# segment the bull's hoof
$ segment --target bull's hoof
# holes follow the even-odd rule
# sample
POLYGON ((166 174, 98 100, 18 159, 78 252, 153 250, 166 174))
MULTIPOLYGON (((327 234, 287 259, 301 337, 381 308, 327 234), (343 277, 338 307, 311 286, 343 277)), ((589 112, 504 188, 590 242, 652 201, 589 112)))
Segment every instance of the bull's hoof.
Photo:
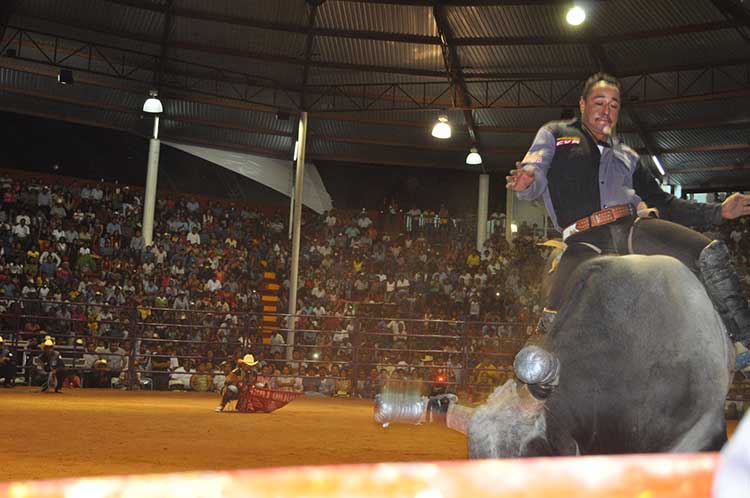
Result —
POLYGON ((556 356, 537 345, 530 345, 523 348, 516 356, 514 362, 514 370, 517 377, 521 382, 531 385, 551 386, 556 385, 559 379, 560 364, 556 356))
POLYGON ((446 418, 449 407, 451 403, 457 403, 459 398, 454 394, 444 394, 435 396, 429 398, 428 405, 428 420, 431 422, 444 422, 446 418))

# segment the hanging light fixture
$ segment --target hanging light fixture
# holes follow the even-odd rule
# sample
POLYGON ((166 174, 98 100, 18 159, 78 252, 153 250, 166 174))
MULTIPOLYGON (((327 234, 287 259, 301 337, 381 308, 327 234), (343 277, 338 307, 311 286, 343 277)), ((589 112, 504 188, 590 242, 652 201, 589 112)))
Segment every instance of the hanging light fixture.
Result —
POLYGON ((149 97, 144 103, 143 108, 143 112, 151 114, 161 114, 163 111, 163 107, 161 101, 157 98, 159 93, 155 90, 151 90, 149 93, 149 97))
POLYGON ((574 5, 573 7, 569 9, 566 16, 566 20, 570 25, 575 26, 579 26, 585 21, 586 17, 586 13, 584 9, 578 5, 574 5))
POLYGON ((58 75, 58 83, 62 85, 72 85, 74 82, 74 78, 72 70, 68 69, 60 69, 58 75))
POLYGON ((434 126, 432 130, 432 136, 439 139, 449 139, 452 133, 450 124, 448 122, 448 117, 445 115, 440 115, 437 122, 434 126))
POLYGON ((467 165, 478 165, 482 164, 482 159, 476 147, 472 147, 469 153, 466 157, 465 161, 467 165))

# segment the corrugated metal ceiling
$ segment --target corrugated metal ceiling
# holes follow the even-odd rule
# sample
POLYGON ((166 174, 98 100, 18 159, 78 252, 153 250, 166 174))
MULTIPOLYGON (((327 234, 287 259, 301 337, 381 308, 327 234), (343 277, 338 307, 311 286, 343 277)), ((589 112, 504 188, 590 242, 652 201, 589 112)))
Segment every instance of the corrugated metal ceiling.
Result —
MULTIPOLYGON (((482 147, 489 167, 504 169, 514 155, 505 151, 525 148, 542 122, 559 118, 564 107, 575 108, 584 76, 602 65, 614 67, 616 73, 636 74, 623 79, 627 112, 622 112, 620 124, 625 142, 644 148, 644 139, 628 117, 631 111, 638 117, 650 142, 664 152, 662 162, 668 168, 747 163, 748 122, 750 118, 750 46, 745 39, 750 31, 729 23, 733 17, 706 0, 620 0, 591 3, 585 27, 573 28, 564 23, 565 5, 558 2, 531 2, 527 5, 448 6, 443 9, 454 38, 461 40, 455 50, 461 70, 478 78, 467 83, 468 91, 480 101, 493 102, 494 109, 475 109, 472 113, 482 147), (721 145, 738 145, 734 151, 667 152, 672 149, 721 145), (498 44, 465 44, 466 38, 487 37, 509 40, 498 44), (705 69, 731 59, 738 63, 711 71, 705 69), (601 43, 604 62, 588 47, 601 43), (688 65, 693 69, 676 72, 676 65, 688 65), (511 82, 495 82, 504 74, 511 82), (650 74, 646 80, 637 75, 645 71, 650 74), (700 30, 694 27, 714 23, 700 30)), ((431 6, 330 0, 318 6, 313 27, 327 32, 313 36, 306 84, 318 86, 308 91, 306 103, 316 102, 311 118, 311 153, 327 158, 338 157, 359 161, 461 167, 469 138, 463 111, 449 110, 455 137, 448 143, 436 144, 428 133, 439 112, 463 101, 449 90, 426 110, 383 110, 392 107, 421 105, 445 91, 448 76, 441 47, 433 42, 439 34, 431 6), (340 85, 374 85, 341 89, 337 99, 363 91, 372 98, 394 83, 402 84, 407 96, 395 89, 359 114, 318 112, 339 108, 342 100, 318 97, 322 87, 340 85)), ((296 133, 296 118, 276 120, 274 109, 298 106, 305 65, 311 7, 306 1, 173 0, 176 15, 168 35, 164 79, 165 133, 175 139, 286 154, 296 133)), ((146 133, 137 115, 146 87, 157 82, 166 0, 24 0, 10 24, 113 47, 89 58, 81 52, 66 62, 75 70, 98 72, 65 89, 55 84, 55 67, 26 40, 20 62, 0 57, 1 107, 146 133), (144 53, 127 55, 123 67, 141 69, 119 81, 109 69, 120 47, 144 53)), ((44 48, 74 51, 81 43, 40 36, 44 48)), ((681 174, 685 182, 704 182, 733 175, 722 172, 681 174)), ((735 176, 750 184, 750 170, 735 176)))

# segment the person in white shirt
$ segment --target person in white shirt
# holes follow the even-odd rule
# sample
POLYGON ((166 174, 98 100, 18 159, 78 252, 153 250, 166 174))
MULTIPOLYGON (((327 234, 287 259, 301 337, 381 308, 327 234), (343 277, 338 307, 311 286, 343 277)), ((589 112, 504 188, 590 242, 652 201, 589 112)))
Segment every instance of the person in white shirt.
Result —
POLYGON ((201 243, 200 235, 198 231, 197 227, 193 227, 192 231, 187 235, 187 241, 192 245, 200 245, 201 243))
POLYGON ((325 224, 330 228, 336 227, 335 226, 337 222, 336 216, 331 212, 329 210, 325 219, 325 224))
POLYGON ((31 218, 26 214, 20 214, 16 216, 16 223, 19 224, 22 220, 25 221, 26 226, 31 224, 31 218))
POLYGON ((103 198, 103 190, 99 187, 96 186, 92 188, 90 192, 90 196, 91 200, 96 201, 101 201, 103 198))
POLYGON ((25 240, 30 234, 30 228, 24 218, 18 224, 14 225, 12 232, 14 236, 21 240, 25 240))
POLYGON ((65 237, 65 231, 61 228, 59 227, 54 228, 51 233, 52 237, 55 241, 59 241, 59 239, 65 237))
POLYGON ((276 330, 273 334, 270 340, 270 344, 271 346, 270 350, 271 356, 277 352, 283 355, 285 354, 285 348, 281 346, 285 346, 285 341, 280 331, 276 330))
POLYGON ((190 366, 190 361, 185 359, 185 366, 180 365, 173 369, 173 370, 169 377, 169 388, 171 389, 175 388, 187 390, 191 389, 190 385, 192 374, 195 373, 195 369, 190 366))
POLYGON ((390 330, 393 335, 394 348, 406 348, 407 333, 405 323, 403 320, 392 320, 385 326, 390 330))
POLYGON ((204 288, 210 292, 215 292, 221 289, 222 288, 222 284, 219 280, 215 278, 210 278, 212 279, 209 279, 204 288))
POLYGON ((371 219, 367 216, 367 214, 363 212, 359 218, 357 222, 357 224, 360 228, 365 229, 369 228, 372 224, 372 223, 371 219))

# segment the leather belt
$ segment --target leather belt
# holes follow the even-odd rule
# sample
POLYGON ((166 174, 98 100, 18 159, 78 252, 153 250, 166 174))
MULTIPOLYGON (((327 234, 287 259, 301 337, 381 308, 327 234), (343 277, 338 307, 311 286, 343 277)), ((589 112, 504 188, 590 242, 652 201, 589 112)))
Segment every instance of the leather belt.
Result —
POLYGON ((633 207, 628 204, 624 204, 604 209, 593 213, 589 216, 582 218, 565 228, 562 233, 564 240, 574 234, 582 232, 594 227, 605 225, 613 222, 621 218, 635 214, 633 207))

